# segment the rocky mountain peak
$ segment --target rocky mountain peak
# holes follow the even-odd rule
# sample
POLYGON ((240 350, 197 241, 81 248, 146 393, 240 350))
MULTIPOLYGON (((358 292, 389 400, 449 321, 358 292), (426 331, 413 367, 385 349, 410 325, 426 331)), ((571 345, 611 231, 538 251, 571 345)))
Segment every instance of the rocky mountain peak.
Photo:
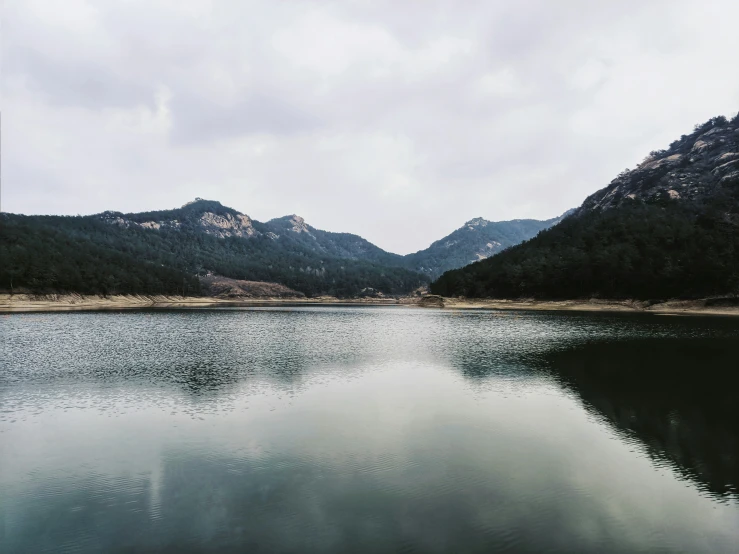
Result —
POLYGON ((196 197, 194 200, 187 202, 181 207, 184 208, 200 202, 207 201, 200 197, 196 197))
POLYGON ((623 171, 606 187, 587 198, 578 212, 596 209, 610 209, 632 201, 651 203, 673 200, 682 201, 702 200, 713 195, 724 185, 739 181, 739 116, 730 121, 723 117, 717 117, 695 127, 694 132, 675 141, 665 150, 653 151, 635 169, 623 171))
POLYGON ((233 212, 237 211, 224 206, 221 202, 214 200, 207 200, 197 196, 195 199, 184 204, 180 209, 185 209, 188 211, 207 210, 214 211, 214 209, 223 210, 227 210, 233 212))
POLYGON ((259 231, 255 229, 254 224, 250 217, 226 206, 217 201, 197 198, 178 209, 148 212, 133 214, 124 214, 117 212, 104 212, 98 216, 108 223, 128 228, 135 227, 153 230, 170 229, 180 229, 185 225, 197 225, 207 234, 223 238, 235 236, 245 238, 261 235, 259 231))
POLYGON ((495 222, 479 217, 467 221, 464 225, 445 237, 434 242, 427 249, 405 256, 415 270, 436 278, 448 269, 455 269, 492 256, 509 247, 534 237, 538 232, 558 223, 565 214, 559 218, 543 221, 528 219, 495 222))
POLYGON ((289 222, 292 226, 290 231, 298 233, 306 233, 310 234, 311 230, 309 225, 305 223, 305 219, 300 216, 294 214, 289 217, 289 222))
POLYGON ((477 227, 483 227, 487 226, 490 222, 481 217, 477 217, 470 220, 465 223, 465 226, 470 228, 477 227))
POLYGON ((312 234, 312 227, 305 222, 304 218, 295 214, 285 216, 271 220, 267 223, 283 231, 287 231, 297 233, 301 233, 312 234))

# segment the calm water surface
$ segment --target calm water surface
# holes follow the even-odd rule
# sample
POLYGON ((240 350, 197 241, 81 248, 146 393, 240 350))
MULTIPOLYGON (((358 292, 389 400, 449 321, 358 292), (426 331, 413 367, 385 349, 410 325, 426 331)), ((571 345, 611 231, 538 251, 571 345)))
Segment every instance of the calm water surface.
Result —
POLYGON ((428 310, 394 307, 303 307, 281 308, 0 315, 0 552, 495 552, 739 552, 739 323, 735 319, 621 315, 428 310))

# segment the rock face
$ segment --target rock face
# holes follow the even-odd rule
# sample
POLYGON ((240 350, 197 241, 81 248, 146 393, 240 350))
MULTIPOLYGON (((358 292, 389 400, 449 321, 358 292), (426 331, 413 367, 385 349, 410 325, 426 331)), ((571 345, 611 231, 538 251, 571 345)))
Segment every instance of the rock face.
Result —
POLYGON ((134 214, 122 214, 118 212, 103 212, 99 217, 109 223, 128 228, 136 227, 149 230, 180 229, 185 224, 197 225, 203 232, 220 238, 237 237, 248 238, 261 235, 255 228, 252 220, 246 215, 226 207, 217 202, 204 200, 199 198, 186 204, 178 210, 172 210, 134 214))
POLYGON ((291 231, 297 233, 306 233, 311 234, 311 228, 307 225, 302 217, 295 215, 291 215, 293 216, 289 216, 289 221, 292 225, 291 231))
POLYGON ((711 197, 719 186, 739 179, 739 126, 735 120, 729 122, 723 117, 717 117, 695 128, 693 132, 673 142, 668 149, 652 152, 636 169, 623 171, 605 188, 588 197, 576 213, 580 214, 591 210, 615 208, 629 202, 640 202, 653 203, 670 199, 685 202, 698 201, 711 197))
POLYGON ((111 212, 103 212, 99 217, 108 223, 120 226, 126 228, 136 227, 153 230, 159 230, 163 228, 177 228, 180 226, 180 222, 176 220, 164 221, 134 221, 117 212, 111 212))
POLYGON ((200 218, 199 221, 205 232, 222 238, 233 236, 247 238, 259 234, 254 228, 251 220, 248 215, 240 214, 230 214, 220 215, 209 212, 204 212, 200 218))

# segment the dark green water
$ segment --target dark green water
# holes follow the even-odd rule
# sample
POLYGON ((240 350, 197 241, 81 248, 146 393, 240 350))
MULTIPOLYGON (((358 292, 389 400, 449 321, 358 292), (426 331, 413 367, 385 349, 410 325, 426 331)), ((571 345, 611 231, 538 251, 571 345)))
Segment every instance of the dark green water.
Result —
POLYGON ((739 538, 739 322, 734 319, 555 313, 473 312, 382 307, 281 308, 0 315, 0 552, 357 552, 738 552, 739 538))

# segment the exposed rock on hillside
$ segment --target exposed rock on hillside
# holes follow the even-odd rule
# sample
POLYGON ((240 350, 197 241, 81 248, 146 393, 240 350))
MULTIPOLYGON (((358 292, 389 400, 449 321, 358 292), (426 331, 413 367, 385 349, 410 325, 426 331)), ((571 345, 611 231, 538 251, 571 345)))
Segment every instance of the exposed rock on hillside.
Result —
POLYGON ((117 225, 124 228, 139 227, 144 229, 157 230, 164 228, 177 228, 180 226, 180 222, 176 220, 164 221, 145 221, 141 222, 133 221, 127 218, 122 214, 118 212, 112 212, 108 211, 100 214, 100 218, 104 221, 110 224, 117 225))
POLYGON ((204 212, 200 217, 199 221, 205 232, 222 238, 233 236, 245 238, 251 237, 261 233, 255 230, 251 219, 247 215, 238 213, 221 215, 215 214, 211 212, 204 212))
POLYGON ((255 228, 253 222, 250 217, 235 210, 223 206, 218 202, 199 199, 188 203, 178 210, 171 210, 133 214, 126 214, 108 211, 98 215, 103 221, 126 228, 136 227, 153 230, 171 229, 178 230, 185 224, 197 226, 205 233, 221 238, 236 236, 237 237, 248 238, 261 235, 255 228))
POLYGON ((623 171, 605 188, 588 197, 578 210, 577 214, 596 209, 611 209, 635 201, 650 203, 660 202, 671 199, 685 202, 700 201, 712 196, 722 184, 739 180, 739 125, 722 117, 717 117, 696 128, 693 133, 683 136, 671 144, 667 150, 652 152, 636 169, 623 171))
POLYGON ((291 215, 288 220, 292 225, 290 231, 297 233, 306 233, 311 234, 311 228, 307 225, 302 217, 295 215, 291 215))
POLYGON ((555 299, 596 298, 652 300, 659 299, 688 299, 739 295, 739 119, 739 114, 730 121, 723 117, 713 118, 671 144, 667 150, 654 152, 635 169, 622 172, 605 188, 588 197, 574 215, 532 239, 494 257, 442 275, 431 287, 432 292, 446 296, 555 299))

